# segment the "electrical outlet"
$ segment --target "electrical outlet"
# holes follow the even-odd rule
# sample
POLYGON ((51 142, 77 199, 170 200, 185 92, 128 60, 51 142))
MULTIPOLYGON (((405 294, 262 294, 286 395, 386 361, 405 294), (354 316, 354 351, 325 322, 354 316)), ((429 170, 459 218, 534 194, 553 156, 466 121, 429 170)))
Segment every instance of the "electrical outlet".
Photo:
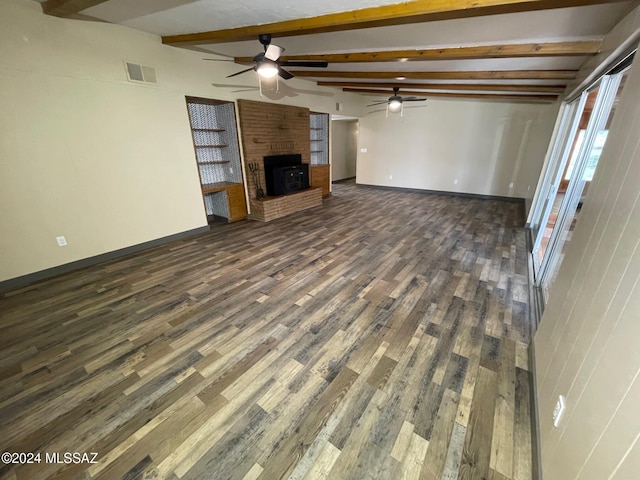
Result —
POLYGON ((66 239, 65 236, 57 236, 56 239, 58 246, 62 247, 67 245, 68 244, 66 239))
POLYGON ((514 184, 512 181, 509 185, 509 187, 511 190, 514 186, 514 184))
POLYGON ((363 153, 367 153, 368 151, 368 149, 366 148, 360 148, 360 152, 363 153))
POLYGON ((458 184, 458 179, 456 179, 458 178, 454 179, 453 183, 456 185, 458 184))
POLYGON ((560 422, 562 418, 566 408, 566 400, 564 396, 560 395, 555 406, 553 413, 553 424, 555 428, 559 427, 560 422))
POLYGON ((390 181, 391 180, 393 179, 393 175, 389 175, 388 177, 390 181))
POLYGON ((229 173, 232 174, 233 174, 233 168, 231 167, 229 167, 229 173))

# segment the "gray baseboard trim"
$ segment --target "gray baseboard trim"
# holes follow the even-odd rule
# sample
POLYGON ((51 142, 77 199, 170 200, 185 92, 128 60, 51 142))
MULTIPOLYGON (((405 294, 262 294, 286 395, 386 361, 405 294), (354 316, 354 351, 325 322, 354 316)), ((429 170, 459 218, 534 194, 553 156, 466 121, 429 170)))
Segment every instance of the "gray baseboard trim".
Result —
POLYGON ((344 183, 348 183, 356 179, 356 178, 354 175, 353 177, 349 177, 332 181, 331 183, 334 184, 344 183))
POLYGON ((535 358, 535 345, 533 340, 544 308, 544 303, 542 300, 542 293, 539 288, 535 285, 532 248, 533 244, 532 233, 530 229, 526 229, 526 236, 528 268, 529 306, 529 313, 531 341, 529 351, 529 361, 531 377, 530 380, 531 430, 532 456, 532 476, 533 480, 542 480, 541 444, 539 422, 540 418, 537 391, 537 372, 535 358))
POLYGON ((460 192, 441 191, 437 190, 420 189, 404 187, 399 187, 356 183, 356 186, 359 186, 373 188, 388 190, 405 191, 407 192, 422 193, 468 198, 488 200, 494 200, 521 203, 523 206, 525 203, 525 199, 520 197, 510 197, 490 195, 479 194, 460 192))
POLYGON ((532 439, 532 480, 543 480, 541 456, 541 448, 539 422, 539 406, 537 398, 537 380, 535 362, 535 347, 532 340, 529 350, 529 363, 531 367, 530 401, 532 406, 531 417, 532 439))
POLYGON ((19 288, 66 273, 135 253, 154 247, 202 233, 210 231, 210 226, 205 226, 156 239, 146 242, 87 258, 50 268, 0 282, 0 294, 19 288))
POLYGON ((533 198, 525 198, 525 211, 529 213, 533 202, 533 198))

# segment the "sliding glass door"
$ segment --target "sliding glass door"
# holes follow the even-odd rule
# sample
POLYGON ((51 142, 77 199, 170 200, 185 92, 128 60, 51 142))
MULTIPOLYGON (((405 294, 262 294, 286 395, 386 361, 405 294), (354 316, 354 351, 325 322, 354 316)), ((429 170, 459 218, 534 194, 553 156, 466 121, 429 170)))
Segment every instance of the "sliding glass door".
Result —
POLYGON ((593 109, 590 113, 584 129, 580 128, 577 133, 573 145, 575 152, 571 157, 561 181, 567 181, 567 186, 560 205, 556 220, 551 233, 548 243, 541 256, 540 252, 533 252, 541 258, 539 283, 546 302, 562 261, 576 223, 578 219, 584 197, 595 174, 602 151, 606 143, 609 126, 614 114, 616 105, 622 90, 621 87, 626 71, 617 74, 604 76, 597 87, 590 91, 589 95, 595 95, 593 109))
POLYGON ((534 236, 534 243, 532 251, 535 282, 542 291, 544 301, 546 302, 564 256, 565 249, 570 239, 581 209, 583 199, 596 172, 600 155, 606 143, 609 126, 624 83, 627 69, 615 73, 606 75, 595 85, 570 104, 565 105, 561 114, 559 126, 543 181, 541 190, 535 204, 531 225, 534 236))
POLYGON ((530 225, 534 240, 533 251, 538 253, 534 254, 535 270, 538 271, 542 260, 540 253, 546 246, 550 237, 550 218, 553 209, 557 202, 557 195, 562 177, 570 155, 572 140, 576 135, 587 98, 586 92, 570 103, 565 103, 561 109, 557 123, 558 127, 552 139, 552 147, 541 183, 541 188, 534 202, 532 218, 530 225))

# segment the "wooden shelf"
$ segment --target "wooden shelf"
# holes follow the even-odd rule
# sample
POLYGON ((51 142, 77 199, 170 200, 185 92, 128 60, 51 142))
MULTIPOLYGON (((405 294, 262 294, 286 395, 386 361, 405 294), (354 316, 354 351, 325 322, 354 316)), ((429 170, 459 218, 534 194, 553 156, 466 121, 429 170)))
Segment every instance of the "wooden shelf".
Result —
POLYGON ((234 103, 225 101, 192 97, 187 97, 187 105, 198 174, 200 179, 200 188, 208 220, 215 216, 227 218, 228 223, 247 218, 247 207, 241 169, 242 162, 237 148, 238 144, 237 131, 235 127, 235 110, 234 103), (223 112, 222 107, 226 113, 221 117, 217 115, 223 112), (191 105, 199 105, 197 109, 192 109, 191 105))
POLYGON ((219 182, 215 183, 201 185, 202 191, 203 194, 214 193, 226 190, 230 187, 237 185, 242 185, 241 183, 227 182, 219 182))
POLYGON ((310 121, 312 125, 323 125, 319 126, 311 127, 312 131, 310 135, 311 157, 311 164, 309 168, 309 179, 311 187, 316 187, 321 189, 323 198, 329 195, 331 182, 330 177, 330 167, 328 161, 329 153, 328 149, 329 143, 329 114, 310 113, 310 121), (313 130, 317 131, 315 134, 313 130))

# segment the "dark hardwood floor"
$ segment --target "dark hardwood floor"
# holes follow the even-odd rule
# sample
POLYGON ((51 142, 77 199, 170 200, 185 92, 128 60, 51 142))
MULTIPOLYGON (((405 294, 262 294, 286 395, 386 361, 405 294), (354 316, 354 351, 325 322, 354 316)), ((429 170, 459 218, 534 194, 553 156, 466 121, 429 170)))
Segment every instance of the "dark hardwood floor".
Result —
POLYGON ((52 279, 0 296, 0 452, 41 452, 41 463, 0 465, 0 477, 11 479, 283 479, 530 479, 532 474, 528 352, 529 337, 525 239, 522 204, 339 184, 323 206, 266 224, 249 221, 215 227, 211 232, 52 279), (65 463, 64 452, 97 453, 97 463, 65 463), (61 453, 58 464, 50 454, 61 453))

